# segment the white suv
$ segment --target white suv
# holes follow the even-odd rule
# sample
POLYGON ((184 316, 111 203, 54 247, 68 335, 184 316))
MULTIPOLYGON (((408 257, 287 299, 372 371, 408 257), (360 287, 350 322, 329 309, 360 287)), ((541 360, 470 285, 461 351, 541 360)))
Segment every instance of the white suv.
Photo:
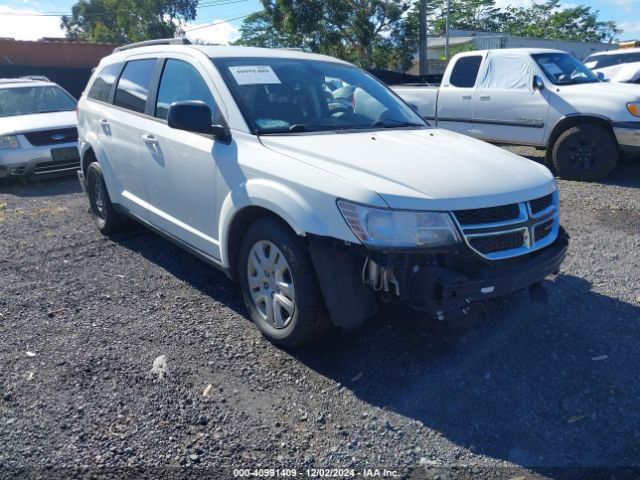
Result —
POLYGON ((489 298, 533 285, 557 271, 566 254, 568 238, 560 226, 556 183, 548 168, 485 143, 449 131, 432 128, 392 91, 362 70, 334 58, 286 50, 188 45, 170 39, 122 47, 101 62, 79 103, 78 119, 82 168, 78 175, 88 194, 96 226, 105 234, 123 229, 131 216, 221 269, 240 283, 250 316, 267 338, 282 345, 299 345, 316 339, 332 324, 352 331, 375 312, 378 299, 407 304, 442 320, 476 313, 489 298), (337 101, 333 92, 353 85, 352 102, 337 101))

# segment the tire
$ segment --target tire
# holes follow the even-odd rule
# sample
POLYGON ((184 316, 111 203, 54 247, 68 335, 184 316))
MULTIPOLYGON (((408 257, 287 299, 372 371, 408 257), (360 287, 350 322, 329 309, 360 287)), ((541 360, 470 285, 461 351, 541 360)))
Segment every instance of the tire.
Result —
POLYGON ((109 196, 100 165, 95 161, 88 166, 86 177, 87 190, 89 198, 91 215, 97 228, 102 234, 107 235, 120 232, 127 230, 131 227, 131 222, 129 218, 117 212, 114 208, 109 196))
POLYGON ((237 271, 241 286, 244 300, 252 320, 267 339, 276 344, 286 347, 293 347, 310 343, 321 337, 330 328, 330 323, 312 263, 303 240, 294 234, 286 224, 271 218, 261 218, 249 227, 242 241, 238 258, 237 271))
POLYGON ((554 169, 560 177, 568 180, 591 181, 601 180, 611 173, 617 164, 620 153, 617 143, 610 131, 600 125, 590 124, 583 124, 569 128, 561 134, 553 145, 551 158, 554 169))

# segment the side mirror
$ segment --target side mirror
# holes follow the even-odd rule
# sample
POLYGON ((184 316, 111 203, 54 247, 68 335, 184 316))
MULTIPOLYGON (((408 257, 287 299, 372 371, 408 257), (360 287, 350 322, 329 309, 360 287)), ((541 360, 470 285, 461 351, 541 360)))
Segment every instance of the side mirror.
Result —
POLYGON ((601 72, 597 72, 596 75, 599 80, 604 82, 607 81, 605 76, 604 73, 601 72))
POLYGON ((534 90, 543 90, 545 87, 543 79, 538 75, 534 75, 533 80, 533 84, 534 90))
POLYGON ((212 125, 212 114, 211 110, 207 104, 201 101, 182 101, 171 104, 168 115, 168 123, 169 127, 190 132, 207 134, 212 135, 217 140, 227 144, 231 142, 231 134, 228 127, 221 125, 212 125))

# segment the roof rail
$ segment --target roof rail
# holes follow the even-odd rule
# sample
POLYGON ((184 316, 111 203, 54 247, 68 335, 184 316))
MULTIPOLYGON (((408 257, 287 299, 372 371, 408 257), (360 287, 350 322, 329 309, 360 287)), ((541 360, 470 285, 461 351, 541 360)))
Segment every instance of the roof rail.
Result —
POLYGON ((27 76, 23 76, 17 77, 20 79, 36 81, 47 82, 51 82, 51 80, 47 77, 43 75, 25 75, 27 76))
POLYGON ((187 39, 183 37, 184 38, 177 38, 157 39, 138 42, 125 45, 118 47, 113 50, 114 53, 131 49, 143 47, 147 46, 162 45, 189 45, 193 43, 187 39))

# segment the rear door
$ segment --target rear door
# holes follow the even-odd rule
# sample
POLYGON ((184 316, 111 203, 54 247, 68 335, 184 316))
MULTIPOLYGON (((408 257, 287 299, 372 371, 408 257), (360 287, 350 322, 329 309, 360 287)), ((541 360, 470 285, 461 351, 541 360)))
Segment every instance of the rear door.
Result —
POLYGON ((145 168, 150 207, 149 212, 151 222, 159 228, 209 256, 220 258, 218 235, 218 214, 216 192, 217 161, 235 161, 236 144, 225 145, 214 140, 212 136, 173 129, 166 124, 171 103, 182 101, 202 101, 212 109, 212 123, 220 124, 224 122, 219 102, 214 97, 213 83, 201 65, 186 57, 165 59, 153 108, 154 121, 149 120, 138 138, 142 143, 142 158, 145 168))
POLYGON ((499 142, 511 142, 521 144, 540 145, 544 144, 547 117, 549 106, 549 90, 534 88, 534 75, 538 72, 530 56, 519 53, 514 54, 501 52, 494 54, 490 52, 485 61, 485 65, 481 71, 477 88, 474 94, 473 125, 472 135, 481 139, 499 142))
POLYGON ((148 198, 145 181, 146 171, 141 159, 141 148, 140 139, 144 132, 143 128, 147 111, 147 103, 150 87, 153 82, 158 61, 155 57, 136 60, 131 60, 126 63, 118 81, 115 94, 113 107, 105 109, 104 118, 100 119, 102 129, 109 132, 110 140, 110 162, 121 189, 119 201, 134 214, 147 219, 148 198))
POLYGON ((473 98, 479 72, 482 64, 483 56, 478 54, 462 56, 455 59, 449 75, 444 78, 438 94, 437 107, 438 126, 465 134, 472 134, 473 98))

